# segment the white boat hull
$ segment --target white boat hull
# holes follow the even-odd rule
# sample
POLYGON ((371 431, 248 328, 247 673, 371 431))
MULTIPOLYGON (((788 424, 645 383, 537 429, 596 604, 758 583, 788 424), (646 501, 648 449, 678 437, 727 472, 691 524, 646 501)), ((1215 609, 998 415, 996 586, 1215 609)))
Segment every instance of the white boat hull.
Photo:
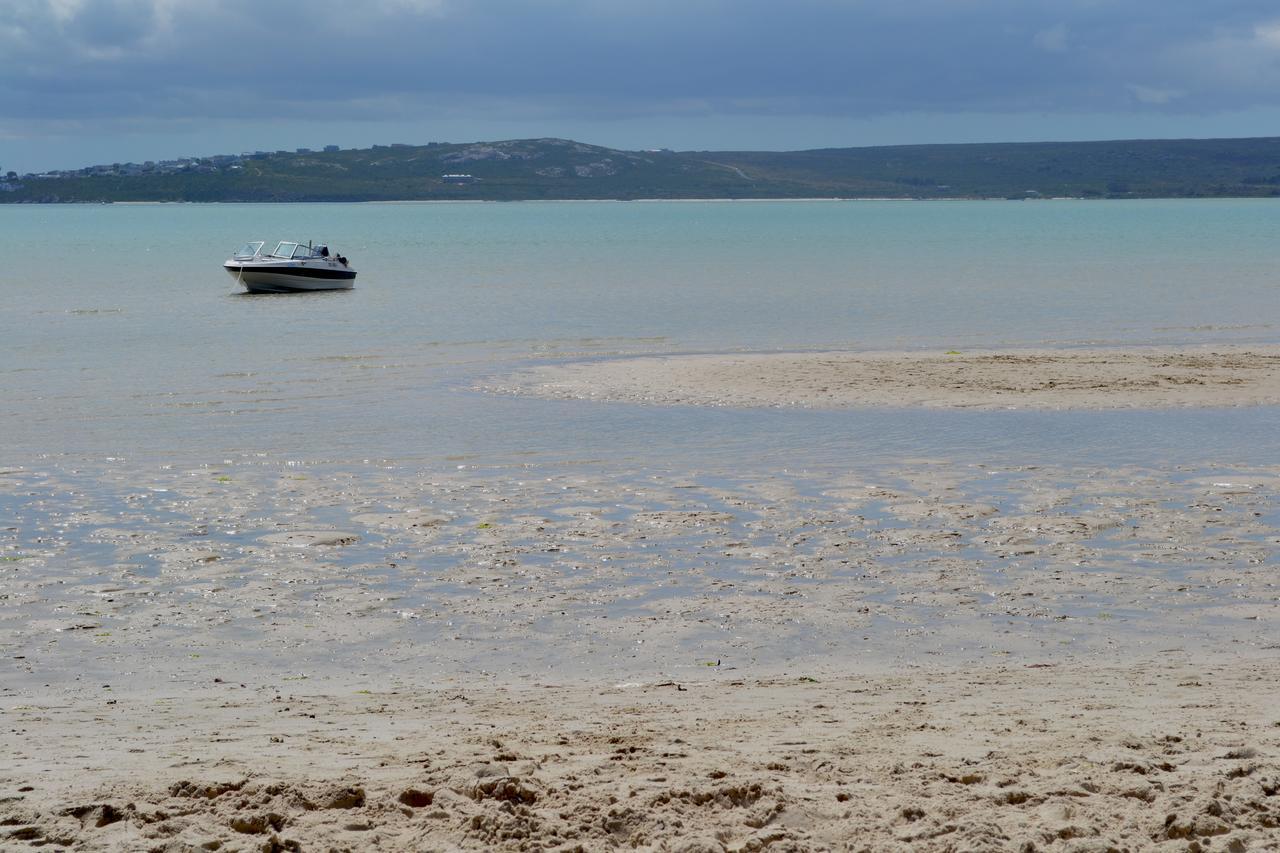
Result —
POLYGON ((234 259, 224 263, 224 269, 250 293, 282 293, 353 289, 356 271, 335 261, 284 261, 272 262, 238 261, 234 259))

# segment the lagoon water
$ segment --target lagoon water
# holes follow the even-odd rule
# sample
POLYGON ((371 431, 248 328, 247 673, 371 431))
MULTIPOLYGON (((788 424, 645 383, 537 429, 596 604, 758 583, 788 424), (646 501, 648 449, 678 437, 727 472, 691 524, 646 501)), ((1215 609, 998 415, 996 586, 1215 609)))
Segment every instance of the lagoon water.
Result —
POLYGON ((735 350, 868 349, 1276 342, 1280 324, 1280 201, 822 202, 0 206, 6 358, 0 368, 0 430, 10 465, 49 454, 70 459, 127 458, 140 462, 209 461, 245 455, 338 464, 375 458, 407 463, 609 460, 736 464, 740 458, 803 466, 900 455, 1148 461, 1272 460, 1280 448, 1275 411, 1259 409, 1166 413, 746 412, 606 406, 503 398, 470 391, 473 382, 534 360, 735 350), (316 239, 348 255, 361 273, 354 291, 302 296, 243 297, 219 266, 231 249, 250 239, 316 239))
POLYGON ((744 668, 979 660, 1129 653, 1183 643, 1203 649, 1258 647, 1257 608, 1272 595, 1280 415, 1275 407, 1148 411, 740 410, 543 400, 484 393, 476 385, 534 362, 649 354, 736 351, 1276 343, 1280 335, 1280 201, 992 202, 814 202, 0 206, 4 358, 0 365, 0 561, 7 593, 0 609, 0 645, 15 651, 9 683, 40 691, 93 683, 137 686, 176 680, 309 678, 376 685, 476 677, 657 677, 722 659, 744 668), (349 256, 360 275, 352 292, 246 297, 219 266, 232 249, 251 239, 316 239, 349 256), (1249 483, 1223 498, 1220 480, 1249 483))

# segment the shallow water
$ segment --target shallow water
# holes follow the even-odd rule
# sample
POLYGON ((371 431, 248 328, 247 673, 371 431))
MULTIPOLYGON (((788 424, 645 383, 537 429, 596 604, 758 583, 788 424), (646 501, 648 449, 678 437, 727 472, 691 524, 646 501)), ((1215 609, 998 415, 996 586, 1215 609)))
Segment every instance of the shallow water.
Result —
POLYGON ((1274 415, 1264 411, 1079 415, 859 412, 834 414, 660 411, 516 401, 470 393, 470 382, 533 359, 653 352, 790 349, 1236 342, 1277 340, 1280 201, 861 203, 857 202, 306 205, 0 206, 0 246, 6 259, 6 361, 0 368, 0 426, 11 461, 46 453, 203 461, 243 453, 340 461, 374 456, 429 463, 460 455, 485 459, 615 457, 747 454, 789 460, 938 453, 1151 456, 1274 457, 1274 415), (278 297, 241 297, 219 263, 241 241, 320 238, 351 256, 361 275, 353 292, 278 297))
POLYGON ((1116 468, 963 465, 911 461, 896 467, 856 465, 819 473, 747 470, 736 474, 613 465, 531 466, 440 472, 411 467, 228 466, 140 471, 121 460, 94 470, 10 472, 0 510, 4 552, 0 639, 11 652, 9 689, 101 681, 122 688, 214 677, 273 682, 305 678, 355 685, 493 680, 694 678, 709 661, 753 672, 879 671, 926 662, 978 665, 996 662, 1117 661, 1173 649, 1192 655, 1268 656, 1277 645, 1275 547, 1280 471, 1116 468))
POLYGON ((862 203, 858 202, 128 206, 0 207, 5 297, 0 518, 7 598, 0 602, 0 635, 23 683, 201 677, 217 669, 277 679, 315 673, 450 680, 462 673, 606 677, 688 673, 715 658, 735 667, 887 666, 924 658, 963 661, 1151 651, 1173 642, 1201 649, 1259 648, 1276 639, 1264 617, 1274 605, 1280 412, 1275 407, 1157 411, 734 410, 541 400, 480 393, 475 384, 538 360, 717 351, 1277 342, 1280 201, 862 203), (311 239, 348 254, 361 274, 354 292, 293 296, 243 297, 219 265, 245 239, 311 239), (352 543, 297 548, 269 537, 305 530, 351 531, 352 543), (428 532, 376 521, 426 508, 449 518, 428 532), (1250 480, 1243 496, 1219 498, 1214 476, 1250 480), (960 504, 995 506, 991 519, 956 516, 960 504), (1035 511, 1072 533, 1041 533, 1035 511))

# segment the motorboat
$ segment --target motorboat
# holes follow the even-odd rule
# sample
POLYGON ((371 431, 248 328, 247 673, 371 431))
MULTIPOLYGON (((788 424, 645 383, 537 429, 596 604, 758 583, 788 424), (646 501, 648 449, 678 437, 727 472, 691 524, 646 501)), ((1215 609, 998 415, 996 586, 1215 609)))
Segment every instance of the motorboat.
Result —
POLYGON ((271 252, 263 252, 266 242, 250 242, 235 252, 224 264, 224 269, 250 293, 277 293, 351 289, 357 274, 343 255, 331 252, 327 246, 280 241, 271 252))

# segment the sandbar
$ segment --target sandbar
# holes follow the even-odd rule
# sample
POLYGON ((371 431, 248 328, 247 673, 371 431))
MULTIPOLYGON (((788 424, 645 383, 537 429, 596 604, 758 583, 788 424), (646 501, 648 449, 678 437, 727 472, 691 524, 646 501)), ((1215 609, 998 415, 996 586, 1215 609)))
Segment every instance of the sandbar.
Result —
POLYGON ((624 358, 536 366, 486 386, 487 390, 545 397, 658 404, 739 407, 798 407, 828 409, 863 407, 929 407, 995 409, 1098 409, 1280 405, 1280 345, 1159 348, 886 352, 825 352, 688 355, 624 358))

